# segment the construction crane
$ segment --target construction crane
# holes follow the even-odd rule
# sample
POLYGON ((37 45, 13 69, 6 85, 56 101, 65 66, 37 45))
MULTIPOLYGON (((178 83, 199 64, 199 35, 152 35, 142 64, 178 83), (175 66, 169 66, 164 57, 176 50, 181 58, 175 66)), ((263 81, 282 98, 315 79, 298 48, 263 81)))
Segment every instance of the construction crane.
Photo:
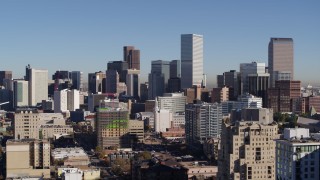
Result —
POLYGON ((7 102, 0 103, 0 109, 1 111, 1 106, 6 104, 11 103, 9 101, 7 102))

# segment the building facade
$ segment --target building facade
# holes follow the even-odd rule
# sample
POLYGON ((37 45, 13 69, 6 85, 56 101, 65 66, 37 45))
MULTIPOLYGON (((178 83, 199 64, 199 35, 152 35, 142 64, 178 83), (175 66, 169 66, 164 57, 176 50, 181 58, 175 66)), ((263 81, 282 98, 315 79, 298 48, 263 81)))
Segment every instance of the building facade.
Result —
POLYGON ((182 34, 181 37, 181 88, 184 89, 192 87, 193 85, 197 85, 201 86, 203 82, 203 37, 202 35, 192 34, 182 34))
POLYGON ((6 155, 7 163, 6 161, 7 174, 7 178, 30 177, 46 178, 50 178, 50 142, 43 140, 25 139, 27 140, 8 140, 6 144, 6 155))
POLYGON ((185 119, 185 123, 186 141, 187 145, 192 146, 204 143, 207 139, 220 137, 221 133, 221 126, 223 119, 222 108, 221 104, 216 103, 210 104, 212 103, 203 103, 199 102, 198 104, 190 104, 186 105, 185 119))
POLYGON ((244 179, 248 180, 261 179, 267 179, 274 180, 276 176, 275 171, 275 139, 279 138, 278 131, 278 124, 274 123, 270 124, 266 124, 258 122, 246 121, 242 121, 234 124, 223 123, 220 148, 218 158, 218 180, 240 180, 244 179))
POLYGON ((269 43, 268 50, 268 65, 270 76, 270 81, 271 87, 275 87, 275 81, 280 80, 293 80, 294 76, 294 56, 293 39, 291 38, 271 38, 269 43))

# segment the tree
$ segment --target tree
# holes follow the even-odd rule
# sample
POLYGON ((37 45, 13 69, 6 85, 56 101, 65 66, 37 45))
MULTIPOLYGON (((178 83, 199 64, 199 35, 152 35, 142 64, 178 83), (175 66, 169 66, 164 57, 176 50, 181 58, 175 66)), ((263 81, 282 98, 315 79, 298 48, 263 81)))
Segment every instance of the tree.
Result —
POLYGON ((131 167, 130 160, 128 159, 116 158, 118 159, 115 159, 111 167, 111 169, 115 174, 119 176, 124 175, 130 172, 131 167))
POLYGON ((138 160, 148 160, 152 158, 151 153, 147 151, 145 151, 140 153, 139 153, 137 157, 138 157, 138 160))

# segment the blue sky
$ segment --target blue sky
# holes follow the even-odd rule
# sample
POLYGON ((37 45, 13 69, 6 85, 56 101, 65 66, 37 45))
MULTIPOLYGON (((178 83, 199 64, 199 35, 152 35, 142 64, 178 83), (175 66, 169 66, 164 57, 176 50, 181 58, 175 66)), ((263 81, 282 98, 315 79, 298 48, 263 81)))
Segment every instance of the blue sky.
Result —
POLYGON ((320 84, 320 19, 320 1, 271 0, 265 1, 229 1, 225 2, 208 0, 197 1, 173 0, 163 0, 159 1, 141 0, 136 1, 98 0, 85 1, 79 0, 29 1, 17 0, 2 0, 0 4, 0 70, 12 70, 15 78, 24 76, 24 67, 28 64, 35 68, 48 69, 50 76, 56 70, 80 70, 85 73, 105 70, 109 61, 122 60, 122 46, 127 45, 132 45, 141 50, 142 75, 144 80, 150 71, 151 60, 161 59, 165 60, 180 59, 180 34, 189 33, 204 34, 204 69, 207 74, 208 83, 214 84, 216 80, 216 75, 232 69, 239 70, 239 64, 254 61, 267 63, 267 48, 270 37, 290 37, 294 39, 295 59, 295 79, 301 80, 305 83, 320 84))

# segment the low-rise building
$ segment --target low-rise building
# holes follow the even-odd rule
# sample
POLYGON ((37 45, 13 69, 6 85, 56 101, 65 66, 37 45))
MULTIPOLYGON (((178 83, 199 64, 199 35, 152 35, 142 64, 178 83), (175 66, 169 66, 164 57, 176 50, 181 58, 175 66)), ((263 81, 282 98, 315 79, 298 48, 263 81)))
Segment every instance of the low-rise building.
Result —
POLYGON ((129 120, 128 127, 129 134, 131 137, 134 143, 135 142, 143 142, 144 140, 144 122, 139 120, 129 120))
POLYGON ((52 157, 54 161, 56 161, 63 160, 65 166, 68 165, 72 166, 87 165, 90 163, 88 155, 85 152, 82 148, 76 147, 74 148, 57 148, 52 151, 52 157))
POLYGON ((7 170, 7 178, 30 177, 39 177, 50 178, 50 143, 45 140, 23 139, 25 140, 8 140, 6 144, 6 158, 7 160, 6 164, 7 170))

